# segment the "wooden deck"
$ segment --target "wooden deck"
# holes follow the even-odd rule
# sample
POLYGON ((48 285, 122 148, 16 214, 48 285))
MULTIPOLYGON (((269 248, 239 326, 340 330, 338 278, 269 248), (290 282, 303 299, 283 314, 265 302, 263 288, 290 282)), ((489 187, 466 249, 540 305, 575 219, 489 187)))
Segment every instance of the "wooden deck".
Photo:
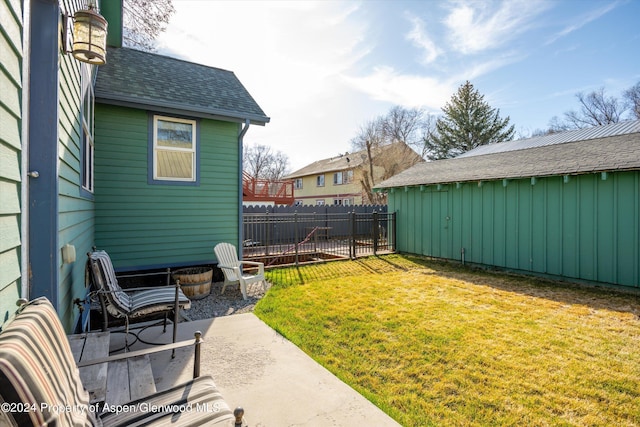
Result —
POLYGON ((110 332, 106 332, 96 332, 74 335, 68 337, 75 360, 79 367, 81 379, 90 396, 90 403, 95 404, 121 405, 130 401, 150 395, 156 392, 156 388, 149 355, 145 354, 136 355, 132 352, 128 358, 84 366, 84 363, 109 358, 110 332))

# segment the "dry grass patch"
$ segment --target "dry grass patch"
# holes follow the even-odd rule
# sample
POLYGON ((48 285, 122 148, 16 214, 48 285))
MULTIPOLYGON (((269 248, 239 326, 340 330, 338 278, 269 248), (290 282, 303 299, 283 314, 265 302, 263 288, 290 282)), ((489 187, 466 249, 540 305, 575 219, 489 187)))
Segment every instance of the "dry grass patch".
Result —
POLYGON ((263 320, 404 425, 640 425, 640 301, 638 296, 549 282, 537 279, 487 273, 412 257, 390 255, 359 260, 268 271, 273 288, 258 304, 255 311, 263 320))

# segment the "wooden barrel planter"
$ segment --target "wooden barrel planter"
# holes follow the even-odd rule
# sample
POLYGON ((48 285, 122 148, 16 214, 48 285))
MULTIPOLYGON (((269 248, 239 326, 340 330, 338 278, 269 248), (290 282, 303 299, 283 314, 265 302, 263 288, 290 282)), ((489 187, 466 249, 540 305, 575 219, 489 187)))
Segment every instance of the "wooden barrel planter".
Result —
POLYGON ((176 270, 172 274, 175 280, 179 280, 181 289, 186 296, 191 299, 200 299, 204 298, 210 294, 213 274, 213 269, 208 267, 192 267, 176 270))

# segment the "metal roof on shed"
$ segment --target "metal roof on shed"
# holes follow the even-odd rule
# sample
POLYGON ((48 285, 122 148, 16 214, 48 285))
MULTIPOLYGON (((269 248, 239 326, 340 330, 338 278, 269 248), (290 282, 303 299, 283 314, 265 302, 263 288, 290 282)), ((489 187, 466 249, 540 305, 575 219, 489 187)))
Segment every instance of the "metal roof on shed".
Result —
POLYGON ((625 121, 617 123, 569 131, 543 136, 511 141, 483 145, 460 155, 456 157, 458 158, 489 154, 552 145, 607 137, 640 132, 640 120, 635 121, 625 121))
MULTIPOLYGON (((625 122, 627 133, 613 136, 597 137, 591 139, 551 144, 471 156, 461 156, 451 159, 440 160, 418 164, 377 185, 379 189, 408 186, 444 184, 460 182, 537 177, 631 170, 640 170, 640 121, 635 122, 625 122)), ((592 131, 586 135, 596 134, 592 131)))

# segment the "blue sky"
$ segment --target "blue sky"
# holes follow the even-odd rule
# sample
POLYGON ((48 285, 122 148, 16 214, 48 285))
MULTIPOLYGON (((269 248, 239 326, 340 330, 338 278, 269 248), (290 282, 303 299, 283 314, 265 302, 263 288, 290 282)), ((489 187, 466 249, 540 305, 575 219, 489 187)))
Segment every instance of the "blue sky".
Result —
POLYGON ((606 94, 620 97, 621 92, 640 80, 640 0, 599 1, 581 0, 544 1, 526 0, 486 1, 403 1, 379 0, 345 1, 201 1, 173 0, 176 11, 166 31, 158 39, 159 53, 233 71, 272 120, 264 127, 252 126, 245 138, 245 143, 267 145, 288 155, 292 171, 318 160, 350 151, 350 141, 365 122, 385 113, 393 106, 420 107, 436 115, 465 80, 469 80, 504 117, 509 116, 518 133, 527 136, 535 129, 546 128, 550 119, 578 106, 575 94, 605 87, 606 94))

